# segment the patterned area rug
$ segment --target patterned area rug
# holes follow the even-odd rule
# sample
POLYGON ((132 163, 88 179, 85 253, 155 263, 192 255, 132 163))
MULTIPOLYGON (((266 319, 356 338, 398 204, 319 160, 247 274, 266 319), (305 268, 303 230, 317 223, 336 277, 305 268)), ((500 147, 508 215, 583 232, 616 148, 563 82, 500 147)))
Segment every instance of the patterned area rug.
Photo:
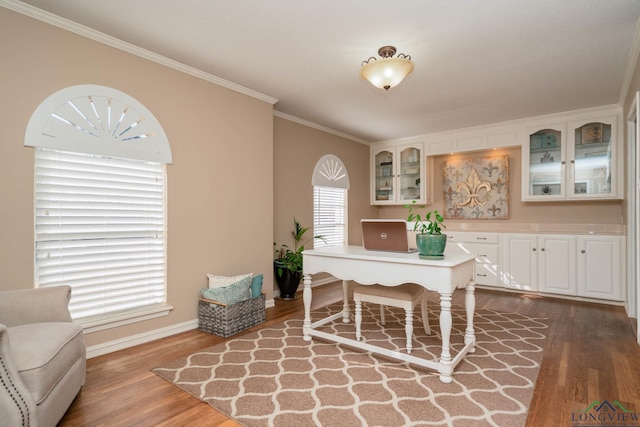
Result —
MULTIPOLYGON (((315 338, 311 343, 302 340, 302 319, 292 319, 233 339, 157 368, 152 371, 245 426, 524 426, 543 351, 548 325, 547 319, 533 318, 517 314, 478 309, 474 319, 476 334, 476 352, 463 359, 454 371, 452 384, 442 384, 436 372, 315 338)), ((387 307, 386 326, 379 325, 379 306, 363 304, 363 335, 368 342, 405 351, 404 312, 387 307)), ((432 335, 426 336, 418 314, 414 322, 414 348, 411 355, 439 358, 441 344, 438 324, 439 306, 435 303, 428 309, 432 335)), ((463 346, 463 333, 466 323, 463 307, 453 305, 452 355, 463 346)), ((354 325, 337 322, 324 327, 330 332, 355 338, 354 325)), ((341 304, 334 304, 311 313, 314 320, 341 310, 341 304)))

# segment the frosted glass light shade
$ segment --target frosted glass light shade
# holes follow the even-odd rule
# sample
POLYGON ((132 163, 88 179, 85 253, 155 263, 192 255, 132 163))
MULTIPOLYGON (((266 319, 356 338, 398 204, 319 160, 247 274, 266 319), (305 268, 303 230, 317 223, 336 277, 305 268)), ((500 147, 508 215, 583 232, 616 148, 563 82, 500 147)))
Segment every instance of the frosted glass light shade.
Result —
POLYGON ((360 70, 360 75, 376 87, 387 90, 397 85, 414 70, 415 65, 410 59, 406 58, 397 57, 395 58, 384 58, 370 61, 364 64, 360 70))

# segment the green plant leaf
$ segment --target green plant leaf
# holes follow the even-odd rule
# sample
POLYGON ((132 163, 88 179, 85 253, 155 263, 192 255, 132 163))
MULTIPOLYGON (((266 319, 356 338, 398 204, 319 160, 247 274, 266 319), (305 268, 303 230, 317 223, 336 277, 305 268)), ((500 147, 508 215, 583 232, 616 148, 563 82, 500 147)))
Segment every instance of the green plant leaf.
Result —
POLYGON ((441 234, 441 229, 447 227, 443 224, 444 218, 437 210, 427 212, 424 216, 422 216, 414 210, 420 209, 424 209, 425 205, 417 205, 415 200, 411 203, 403 206, 409 210, 407 221, 410 222, 414 222, 414 231, 418 231, 423 234, 441 234))
MULTIPOLYGON (((287 244, 281 244, 279 247, 275 241, 274 244, 274 253, 276 254, 275 261, 281 262, 284 268, 286 268, 294 272, 302 272, 303 268, 303 257, 302 253, 307 242, 316 239, 327 241, 322 235, 316 235, 309 239, 303 242, 302 240, 305 234, 311 227, 303 227, 298 220, 294 216, 294 230, 290 232, 294 242, 293 250, 287 244)), ((279 266, 277 272, 277 273, 280 278, 282 274, 282 270, 279 266)))

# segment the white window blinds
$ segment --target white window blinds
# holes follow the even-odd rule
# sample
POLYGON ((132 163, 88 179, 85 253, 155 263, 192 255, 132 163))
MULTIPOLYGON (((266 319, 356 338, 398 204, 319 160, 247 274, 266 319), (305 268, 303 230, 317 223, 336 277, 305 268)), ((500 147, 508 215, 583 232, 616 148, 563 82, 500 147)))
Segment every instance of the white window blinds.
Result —
POLYGON ((107 158, 99 156, 42 149, 35 149, 35 207, 36 285, 40 287, 70 285, 73 289, 70 310, 74 319, 84 319, 164 303, 166 299, 165 275, 166 243, 165 208, 166 190, 164 165, 152 162, 107 158))
POLYGON ((346 189, 320 186, 314 186, 314 235, 319 235, 323 236, 325 240, 314 240, 314 247, 343 245, 345 241, 345 221, 346 189))

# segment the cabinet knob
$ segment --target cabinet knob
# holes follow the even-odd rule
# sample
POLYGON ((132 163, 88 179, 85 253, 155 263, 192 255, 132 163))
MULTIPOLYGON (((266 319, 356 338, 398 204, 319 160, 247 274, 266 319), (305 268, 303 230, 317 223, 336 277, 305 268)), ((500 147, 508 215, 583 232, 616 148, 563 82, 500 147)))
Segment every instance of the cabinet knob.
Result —
POLYGON ((564 165, 567 163, 563 160, 562 162, 561 160, 561 164, 564 165))
POLYGON ((584 254, 585 252, 586 254, 586 252, 583 248, 580 252, 584 254))
POLYGON ((545 248, 541 248, 541 251, 545 251, 545 248))
POLYGON ((536 248, 534 248, 531 250, 535 252, 536 250, 536 248))
POLYGON ((576 162, 573 160, 571 160, 570 163, 573 164, 576 162))

